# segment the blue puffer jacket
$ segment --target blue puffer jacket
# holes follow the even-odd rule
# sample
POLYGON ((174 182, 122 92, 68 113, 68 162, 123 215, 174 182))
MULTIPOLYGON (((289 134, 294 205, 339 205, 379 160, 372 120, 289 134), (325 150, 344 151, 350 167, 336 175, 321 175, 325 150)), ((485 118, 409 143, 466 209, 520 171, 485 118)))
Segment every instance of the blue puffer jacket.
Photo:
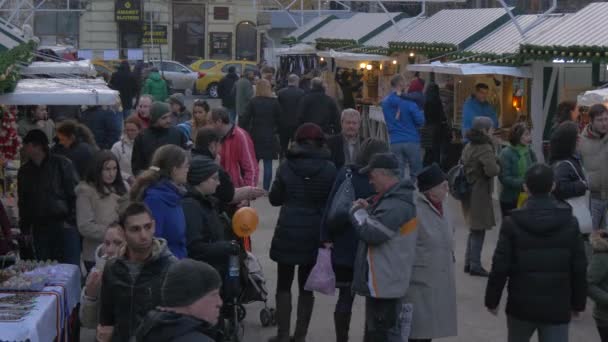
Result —
MULTIPOLYGON (((339 266, 353 268, 359 239, 355 228, 350 224, 337 233, 332 234, 326 223, 326 218, 323 217, 321 228, 321 242, 333 242, 332 258, 333 266, 339 266)), ((368 176, 359 174, 359 166, 350 165, 341 168, 337 175, 328 199, 325 214, 328 211, 338 190, 346 178, 347 170, 350 169, 352 176, 351 181, 355 191, 355 199, 367 199, 376 193, 373 188, 369 183, 368 176)))
POLYGON ((187 257, 186 238, 186 223, 181 201, 183 196, 181 192, 169 179, 164 179, 150 187, 145 191, 144 202, 151 209, 155 222, 155 236, 166 240, 169 248, 173 255, 180 259, 187 257))
POLYGON ((418 129, 424 125, 425 121, 424 115, 418 106, 414 101, 401 98, 394 92, 382 100, 382 108, 390 140, 390 144, 405 143, 420 143, 420 135, 418 129), (396 116, 399 112, 399 117, 396 116))

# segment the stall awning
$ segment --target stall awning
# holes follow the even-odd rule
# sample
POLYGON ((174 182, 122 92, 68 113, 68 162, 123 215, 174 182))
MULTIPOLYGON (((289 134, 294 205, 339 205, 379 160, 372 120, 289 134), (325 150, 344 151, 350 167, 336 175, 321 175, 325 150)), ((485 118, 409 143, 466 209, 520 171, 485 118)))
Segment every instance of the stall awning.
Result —
POLYGON ((51 78, 47 79, 23 79, 18 82, 14 92, 0 95, 0 104, 7 105, 114 105, 119 103, 119 92, 107 87, 104 81, 99 79, 64 79, 51 78))
POLYGON ((298 44, 288 48, 277 48, 274 53, 278 56, 285 55, 313 55, 317 53, 317 51, 315 47, 310 45, 304 44, 298 44))
POLYGON ((608 103, 608 88, 603 88, 587 91, 583 94, 578 96, 577 101, 577 105, 589 107, 595 104, 604 103, 608 103))
POLYGON ((61 78, 68 78, 70 74, 72 79, 76 75, 80 75, 90 77, 95 77, 97 73, 95 68, 89 60, 81 60, 83 61, 63 62, 33 62, 28 66, 21 69, 20 73, 25 76, 34 75, 50 75, 61 78))
POLYGON ((532 78, 531 70, 525 67, 519 67, 497 66, 474 63, 466 64, 434 62, 430 64, 416 64, 408 65, 407 68, 409 71, 432 72, 443 74, 459 75, 463 76, 472 75, 480 75, 487 74, 504 75, 523 78, 532 78))
POLYGON ((390 57, 381 55, 369 54, 358 53, 344 52, 332 50, 327 51, 321 51, 317 52, 318 56, 326 58, 333 58, 337 60, 352 61, 390 61, 391 59, 390 57))

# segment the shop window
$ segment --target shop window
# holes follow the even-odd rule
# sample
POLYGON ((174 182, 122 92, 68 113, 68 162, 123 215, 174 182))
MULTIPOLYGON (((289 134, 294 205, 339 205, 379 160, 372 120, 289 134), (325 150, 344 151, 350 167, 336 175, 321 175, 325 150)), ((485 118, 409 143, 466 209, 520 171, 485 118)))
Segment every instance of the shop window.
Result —
POLYGON ((34 34, 41 39, 41 45, 50 45, 63 44, 77 46, 78 44, 80 12, 49 12, 41 11, 36 13, 34 19, 34 34))
POLYGON ((254 24, 248 21, 244 21, 237 25, 236 34, 236 55, 238 60, 244 60, 255 61, 257 56, 257 30, 254 24))
POLYGON ((229 7, 219 6, 215 6, 213 9, 213 16, 214 20, 228 20, 229 18, 229 7))

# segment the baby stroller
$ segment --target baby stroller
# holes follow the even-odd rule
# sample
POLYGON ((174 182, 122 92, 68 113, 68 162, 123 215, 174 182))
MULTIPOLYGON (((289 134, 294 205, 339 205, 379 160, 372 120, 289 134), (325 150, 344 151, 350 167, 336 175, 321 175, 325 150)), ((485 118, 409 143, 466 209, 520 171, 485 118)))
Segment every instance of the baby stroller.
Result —
POLYGON ((244 305, 258 301, 264 302, 264 307, 260 312, 260 318, 261 324, 265 327, 276 324, 275 311, 266 305, 268 293, 265 285, 265 281, 261 265, 255 256, 248 251, 240 255, 231 255, 229 259, 228 272, 223 287, 223 298, 224 304, 222 308, 217 341, 232 342, 239 342, 243 340, 244 334, 244 326, 242 323, 247 313, 244 305))

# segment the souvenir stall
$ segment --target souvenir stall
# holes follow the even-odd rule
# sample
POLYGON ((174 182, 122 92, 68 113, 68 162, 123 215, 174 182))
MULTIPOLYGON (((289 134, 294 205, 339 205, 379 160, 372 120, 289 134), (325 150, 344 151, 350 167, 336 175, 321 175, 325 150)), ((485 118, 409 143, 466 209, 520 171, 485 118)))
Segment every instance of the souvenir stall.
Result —
MULTIPOLYGON (((363 135, 381 138, 386 138, 386 130, 382 122, 372 120, 370 116, 377 116, 378 112, 382 114, 379 103, 384 96, 390 92, 390 78, 398 71, 399 65, 389 57, 382 55, 346 52, 331 50, 317 52, 318 56, 328 62, 328 67, 325 73, 329 75, 325 77, 329 88, 341 89, 338 82, 346 70, 350 74, 349 82, 357 88, 353 95, 356 108, 361 112, 363 117, 362 128, 363 135)), ((336 97, 339 103, 343 102, 344 96, 343 92, 339 90, 336 97)))
POLYGON ((319 69, 319 60, 316 54, 316 50, 313 46, 305 44, 298 44, 294 46, 286 48, 279 48, 274 51, 279 60, 279 67, 276 76, 276 81, 278 85, 287 85, 286 78, 291 74, 295 74, 303 78, 307 78, 312 79, 312 74, 319 69))

